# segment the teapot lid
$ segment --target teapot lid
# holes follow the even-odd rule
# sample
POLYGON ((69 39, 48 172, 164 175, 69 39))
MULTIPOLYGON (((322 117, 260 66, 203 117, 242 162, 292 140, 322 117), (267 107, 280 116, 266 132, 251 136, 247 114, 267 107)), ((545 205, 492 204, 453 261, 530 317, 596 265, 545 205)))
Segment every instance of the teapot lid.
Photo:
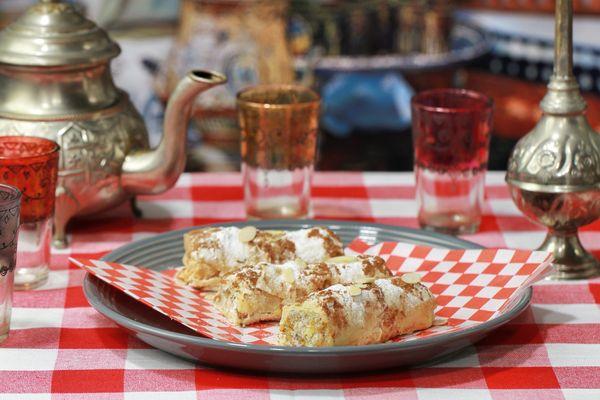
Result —
POLYGON ((41 0, 38 4, 31 7, 18 19, 0 32, 0 63, 30 66, 58 66, 95 63, 116 57, 120 52, 119 46, 111 40, 107 33, 91 21, 87 19, 71 5, 57 0, 41 0))

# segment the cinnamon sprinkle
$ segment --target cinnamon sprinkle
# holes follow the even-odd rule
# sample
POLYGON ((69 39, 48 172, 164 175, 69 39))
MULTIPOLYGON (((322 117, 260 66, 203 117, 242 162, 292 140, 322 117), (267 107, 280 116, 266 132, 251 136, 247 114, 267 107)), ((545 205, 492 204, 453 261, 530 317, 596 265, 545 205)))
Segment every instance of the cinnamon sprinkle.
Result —
POLYGON ((332 295, 330 291, 324 290, 326 291, 321 292, 322 297, 319 297, 319 304, 327 315, 330 315, 333 322, 337 330, 342 329, 348 325, 344 312, 344 308, 342 304, 340 304, 336 297, 332 295))
POLYGON ((313 237, 317 237, 322 239, 324 243, 325 250, 330 257, 343 256, 343 249, 338 245, 341 241, 334 232, 327 228, 314 228, 310 230, 307 236, 310 238, 313 237), (320 229, 321 229, 328 233, 325 235, 322 234, 320 229))
POLYGON ((392 275, 388 268, 386 267, 385 262, 381 257, 376 256, 372 257, 362 255, 357 257, 362 261, 363 271, 366 276, 374 276, 376 272, 380 272, 385 274, 388 276, 392 275))

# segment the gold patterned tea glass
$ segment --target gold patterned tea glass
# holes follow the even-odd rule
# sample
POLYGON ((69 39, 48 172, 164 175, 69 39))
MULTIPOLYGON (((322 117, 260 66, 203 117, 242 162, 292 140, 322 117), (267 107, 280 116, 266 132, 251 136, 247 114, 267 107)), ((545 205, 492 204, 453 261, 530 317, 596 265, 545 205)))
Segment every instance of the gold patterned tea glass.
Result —
POLYGON ((314 167, 320 102, 318 94, 306 87, 294 85, 261 85, 242 90, 237 96, 238 115, 241 132, 241 150, 244 193, 247 215, 251 219, 296 218, 306 218, 312 214, 310 196, 311 179, 314 167))

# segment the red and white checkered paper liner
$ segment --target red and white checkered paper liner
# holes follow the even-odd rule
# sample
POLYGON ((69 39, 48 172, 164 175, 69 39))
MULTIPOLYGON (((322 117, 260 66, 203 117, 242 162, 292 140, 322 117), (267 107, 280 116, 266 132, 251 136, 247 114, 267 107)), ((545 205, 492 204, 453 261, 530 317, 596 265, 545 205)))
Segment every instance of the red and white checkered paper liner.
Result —
MULTIPOLYGON (((448 319, 448 324, 437 326, 409 335, 398 337, 394 341, 406 341, 460 330, 496 317, 519 297, 519 293, 547 273, 551 259, 550 253, 534 251, 498 249, 470 250, 449 250, 409 244, 386 242, 371 246, 359 240, 355 240, 346 248, 346 253, 379 255, 386 260, 388 267, 396 273, 417 272, 422 276, 422 281, 436 297, 438 304, 436 316, 448 319)), ((158 272, 139 267, 97 260, 70 258, 71 262, 139 301, 201 334, 216 340, 254 344, 277 344, 278 323, 273 322, 257 324, 243 328, 231 325, 213 305, 210 299, 211 293, 197 290, 178 283, 172 277, 172 273, 158 272)))

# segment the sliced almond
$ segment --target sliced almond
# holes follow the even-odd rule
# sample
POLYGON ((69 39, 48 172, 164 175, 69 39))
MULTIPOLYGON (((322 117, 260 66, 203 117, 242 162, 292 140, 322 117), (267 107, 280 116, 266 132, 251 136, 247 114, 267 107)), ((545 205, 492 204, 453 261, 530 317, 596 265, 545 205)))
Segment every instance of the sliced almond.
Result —
POLYGON ((252 226, 247 226, 239 230, 238 238, 242 243, 246 243, 252 241, 255 237, 257 233, 257 231, 256 227, 252 226))
POLYGON ((331 258, 330 258, 325 262, 334 263, 349 263, 353 262, 358 261, 358 258, 354 256, 349 256, 343 255, 345 256, 339 256, 331 258))
POLYGON ((348 286, 348 293, 352 296, 356 296, 361 294, 362 290, 360 287, 352 285, 354 286, 348 286))
POLYGON ((439 317, 435 317, 434 322, 433 320, 433 325, 436 326, 442 326, 447 324, 448 323, 448 319, 447 318, 439 317))
POLYGON ((304 268, 308 265, 307 264, 304 260, 300 258, 296 258, 295 261, 296 264, 301 267, 304 268))
POLYGON ((285 231, 281 230, 266 230, 263 232, 266 232, 273 235, 280 236, 285 234, 285 231))
POLYGON ((401 276, 402 281, 409 284, 415 284, 420 282, 421 280, 421 276, 418 274, 413 272, 411 273, 407 273, 401 276))
POLYGON ((295 280, 295 276, 292 270, 288 268, 284 268, 282 273, 285 281, 289 283, 293 283, 295 280))

